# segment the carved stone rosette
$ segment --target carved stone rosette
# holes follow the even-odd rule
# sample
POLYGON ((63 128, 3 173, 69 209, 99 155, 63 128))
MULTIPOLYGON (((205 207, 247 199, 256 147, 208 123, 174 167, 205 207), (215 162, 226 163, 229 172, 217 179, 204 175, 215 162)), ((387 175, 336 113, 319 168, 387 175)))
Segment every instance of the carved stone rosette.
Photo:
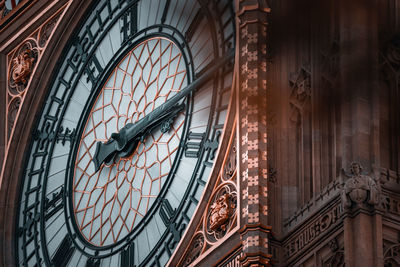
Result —
POLYGON ((40 51, 37 46, 36 40, 32 38, 27 40, 15 51, 11 57, 12 61, 10 62, 9 71, 8 77, 9 77, 8 83, 9 91, 14 94, 23 92, 29 80, 31 73, 32 73, 38 58, 40 51))
POLYGON ((20 108, 23 103, 24 99, 37 65, 41 58, 50 37, 54 31, 56 25, 66 8, 67 4, 61 8, 18 46, 8 54, 7 58, 8 66, 7 78, 6 103, 7 106, 5 134, 7 143, 9 141, 11 136, 14 125, 17 119, 20 108))
POLYGON ((204 231, 208 242, 212 244, 216 242, 225 236, 228 231, 231 230, 234 224, 236 216, 237 200, 237 196, 236 185, 232 182, 226 182, 222 184, 215 190, 207 209, 206 214, 203 225, 205 226, 204 231))

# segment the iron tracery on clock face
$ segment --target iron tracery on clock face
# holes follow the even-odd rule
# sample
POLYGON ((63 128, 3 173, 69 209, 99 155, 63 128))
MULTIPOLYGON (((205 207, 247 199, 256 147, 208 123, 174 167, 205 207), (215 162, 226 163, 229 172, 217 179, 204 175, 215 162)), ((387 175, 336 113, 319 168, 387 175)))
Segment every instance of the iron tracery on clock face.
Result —
POLYGON ((186 67, 180 51, 174 43, 163 37, 153 37, 142 42, 133 48, 117 66, 102 89, 91 109, 80 143, 75 164, 72 192, 75 219, 81 233, 89 243, 99 246, 103 246, 115 243, 131 232, 138 223, 146 214, 158 195, 172 167, 173 162, 178 150, 184 124, 184 116, 182 112, 175 121, 165 133, 159 130, 152 131, 131 156, 119 159, 116 163, 109 166, 103 165, 99 171, 95 170, 93 159, 96 142, 106 142, 111 136, 113 132, 121 130, 127 123, 135 123, 165 102, 186 84, 186 67))
POLYGON ((54 74, 54 80, 37 125, 29 153, 29 161, 22 179, 17 236, 17 263, 26 266, 44 265, 49 266, 142 266, 165 265, 180 239, 199 201, 213 163, 220 133, 226 116, 232 79, 232 67, 228 59, 221 65, 221 59, 229 58, 234 41, 233 1, 181 1, 177 0, 153 1, 121 1, 103 0, 95 4, 65 51, 61 66, 54 74), (153 128, 140 141, 135 151, 95 170, 93 158, 97 141, 109 142, 112 134, 120 131, 130 123, 135 124, 169 103, 177 96, 195 84, 197 89, 192 89, 177 102, 186 105, 173 119, 168 130, 160 130, 161 124, 153 128))

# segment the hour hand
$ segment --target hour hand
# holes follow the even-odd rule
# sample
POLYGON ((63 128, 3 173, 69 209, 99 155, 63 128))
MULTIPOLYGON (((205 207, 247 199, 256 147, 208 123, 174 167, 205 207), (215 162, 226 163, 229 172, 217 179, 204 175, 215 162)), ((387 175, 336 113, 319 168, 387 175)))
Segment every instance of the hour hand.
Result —
POLYGON ((169 130, 169 126, 173 123, 174 118, 184 109, 184 104, 170 106, 166 105, 161 106, 139 121, 135 124, 129 123, 122 128, 119 133, 113 133, 108 141, 104 143, 100 142, 97 142, 96 149, 93 159, 95 166, 95 170, 97 173, 103 163, 110 164, 117 161, 120 157, 126 157, 132 154, 137 147, 139 142, 143 142, 147 135, 153 131, 157 127, 161 125, 161 132, 165 133, 169 130))
POLYGON ((124 146, 121 146, 122 142, 124 142, 124 138, 126 140, 126 135, 119 133, 113 133, 111 137, 108 141, 104 143, 98 141, 96 145, 96 150, 93 159, 95 166, 96 173, 100 168, 100 166, 104 163, 109 165, 116 161, 118 158, 125 157, 131 154, 136 148, 140 140, 131 140, 130 142, 126 141, 124 146))

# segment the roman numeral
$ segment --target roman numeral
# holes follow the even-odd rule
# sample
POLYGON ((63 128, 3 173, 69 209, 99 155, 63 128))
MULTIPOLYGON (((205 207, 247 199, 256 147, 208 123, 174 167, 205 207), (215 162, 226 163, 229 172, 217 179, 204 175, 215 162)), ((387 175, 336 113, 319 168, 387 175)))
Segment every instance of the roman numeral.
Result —
POLYGON ((71 258, 74 252, 75 248, 72 241, 69 236, 68 233, 63 239, 54 255, 51 260, 51 266, 58 267, 63 267, 67 265, 71 258))
POLYGON ((205 141, 204 146, 205 150, 210 150, 210 160, 213 160, 215 157, 216 150, 218 149, 220 136, 221 136, 221 131, 217 131, 214 140, 212 141, 209 140, 205 141))
POLYGON ((168 226, 171 222, 171 221, 175 214, 176 210, 172 208, 172 207, 168 199, 162 199, 161 202, 162 200, 160 211, 160 216, 166 226, 168 226))
MULTIPOLYGON (((89 259, 87 261, 85 267, 99 267, 101 262, 100 259, 87 258, 89 259)), ((124 265, 123 265, 121 266, 126 266, 124 265)))
POLYGON ((88 38, 84 38, 80 43, 79 40, 77 40, 75 45, 76 49, 75 53, 73 57, 73 61, 78 62, 81 60, 81 61, 86 62, 88 55, 87 53, 89 41, 88 38))
POLYGON ((121 33, 123 34, 123 43, 127 42, 137 31, 137 3, 136 3, 131 7, 123 14, 122 19, 123 25, 121 29, 121 33))
POLYGON ((121 266, 132 267, 134 266, 134 243, 131 243, 127 248, 122 251, 120 255, 121 255, 121 266))
POLYGON ((176 213, 176 209, 173 209, 171 205, 168 200, 169 199, 163 199, 160 201, 162 201, 160 209, 160 216, 163 222, 168 228, 169 232, 172 234, 173 240, 171 244, 168 246, 172 249, 175 245, 175 244, 179 242, 181 237, 181 232, 185 229, 186 225, 182 223, 178 229, 176 222, 173 222, 173 217, 174 217, 176 213))
POLYGON ((20 237, 21 236, 25 233, 26 233, 28 237, 31 237, 33 233, 33 227, 35 223, 35 222, 39 222, 40 218, 40 214, 38 212, 34 217, 32 212, 27 212, 26 215, 26 220, 23 226, 18 229, 18 233, 20 237))
POLYGON ((70 146, 74 142, 76 137, 76 133, 75 129, 71 130, 67 127, 65 129, 61 126, 57 132, 51 130, 51 123, 47 122, 45 126, 44 125, 43 130, 39 130, 35 132, 34 136, 34 140, 37 140, 38 142, 39 149, 43 150, 45 146, 48 142, 52 142, 55 138, 57 143, 61 141, 62 145, 64 146, 66 141, 70 141, 70 146))
POLYGON ((65 145, 65 142, 69 140, 71 147, 76 138, 76 131, 75 129, 71 130, 68 127, 64 129, 61 125, 59 132, 57 136, 57 143, 60 141, 62 145, 65 145))
POLYGON ((94 53, 89 59, 88 54, 88 47, 90 43, 89 39, 93 42, 91 34, 89 28, 87 31, 89 38, 84 38, 80 42, 78 39, 75 43, 76 50, 71 62, 69 65, 73 65, 73 62, 77 62, 78 65, 80 61, 86 64, 84 68, 84 72, 87 76, 87 82, 91 81, 93 87, 95 85, 100 75, 104 71, 98 59, 94 53))
POLYGON ((84 73, 87 74, 87 82, 89 82, 89 80, 92 84, 92 89, 97 82, 100 76, 103 71, 103 69, 98 59, 94 53, 92 56, 92 57, 89 58, 84 70, 84 73))
POLYGON ((63 208, 63 195, 64 191, 62 187, 61 190, 59 192, 55 193, 53 193, 51 199, 47 197, 45 201, 44 210, 45 208, 45 219, 46 221, 56 214, 59 211, 63 208))
POLYGON ((201 155, 200 154, 204 141, 205 135, 205 133, 197 133, 189 132, 188 138, 187 139, 188 141, 185 146, 185 157, 190 158, 197 158, 201 155))

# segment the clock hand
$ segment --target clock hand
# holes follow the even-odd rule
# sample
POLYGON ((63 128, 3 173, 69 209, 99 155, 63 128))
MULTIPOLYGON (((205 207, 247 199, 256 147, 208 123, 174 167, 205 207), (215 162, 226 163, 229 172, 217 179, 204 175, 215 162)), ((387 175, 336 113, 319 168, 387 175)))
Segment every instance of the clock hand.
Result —
POLYGON ((186 87, 177 93, 164 103, 138 122, 134 124, 130 123, 124 126, 119 133, 113 133, 107 143, 97 142, 96 147, 96 151, 93 160, 96 172, 99 170, 102 163, 106 163, 108 164, 114 162, 121 157, 127 156, 134 151, 140 141, 154 128, 161 124, 165 119, 169 120, 177 115, 181 110, 177 111, 181 105, 177 105, 181 100, 199 88, 217 73, 218 69, 230 61, 234 56, 234 51, 230 51, 225 57, 218 59, 214 65, 198 78, 186 87))
MULTIPOLYGON (((133 153, 141 140, 142 143, 146 136, 152 132, 157 126, 164 124, 172 123, 173 119, 184 109, 185 105, 184 104, 180 104, 169 107, 163 106, 167 108, 156 110, 159 112, 153 112, 148 115, 136 123, 128 123, 121 129, 119 133, 112 133, 111 137, 107 142, 103 143, 99 141, 96 145, 96 150, 93 159, 96 172, 99 170, 102 163, 109 164, 118 160, 119 158, 128 156, 133 153)), ((168 132, 168 127, 167 125, 161 128, 161 132, 168 132)))

